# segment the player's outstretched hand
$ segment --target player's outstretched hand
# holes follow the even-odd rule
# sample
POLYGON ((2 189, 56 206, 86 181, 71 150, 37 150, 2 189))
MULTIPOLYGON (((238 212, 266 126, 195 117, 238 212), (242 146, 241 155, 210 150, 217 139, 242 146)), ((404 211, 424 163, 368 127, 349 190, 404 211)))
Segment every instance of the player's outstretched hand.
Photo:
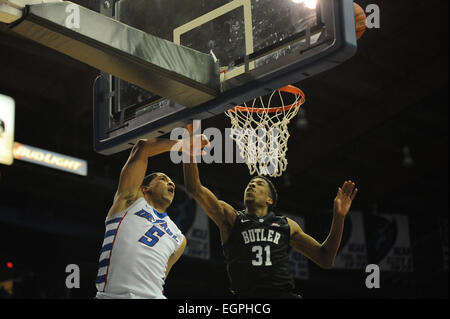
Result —
POLYGON ((350 209, 352 203, 358 191, 353 182, 349 180, 344 182, 343 187, 339 188, 336 196, 334 200, 334 212, 342 216, 346 216, 350 209))
POLYGON ((183 138, 182 148, 183 152, 184 152, 192 156, 195 156, 201 154, 203 155, 207 153, 202 149, 210 144, 208 138, 204 135, 198 133, 198 128, 193 126, 193 124, 189 124, 184 127, 189 135, 183 138))

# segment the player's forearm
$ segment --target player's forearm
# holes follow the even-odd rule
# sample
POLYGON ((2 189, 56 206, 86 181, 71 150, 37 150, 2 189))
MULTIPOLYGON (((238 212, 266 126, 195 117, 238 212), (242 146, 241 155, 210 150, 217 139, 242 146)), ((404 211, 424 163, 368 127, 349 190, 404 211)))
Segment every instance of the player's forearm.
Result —
POLYGON ((167 152, 171 151, 174 147, 179 149, 180 142, 177 140, 172 140, 161 138, 146 139, 148 140, 143 139, 138 141, 137 146, 140 153, 147 158, 151 157, 167 152))
POLYGON ((333 218, 331 228, 329 234, 326 239, 323 243, 321 248, 323 252, 323 263, 326 269, 332 267, 341 242, 343 232, 344 224, 345 217, 339 214, 333 213, 333 218))
POLYGON ((201 183, 197 164, 192 161, 190 162, 192 163, 184 163, 183 166, 184 176, 184 180, 185 186, 188 192, 192 195, 194 195, 199 192, 202 186, 201 183))

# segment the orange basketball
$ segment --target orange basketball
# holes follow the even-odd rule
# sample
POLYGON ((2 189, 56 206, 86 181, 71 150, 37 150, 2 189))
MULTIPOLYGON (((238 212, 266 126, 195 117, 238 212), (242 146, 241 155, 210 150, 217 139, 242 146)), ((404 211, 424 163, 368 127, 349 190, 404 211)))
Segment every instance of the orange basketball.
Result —
POLYGON ((361 38, 361 37, 364 33, 366 29, 366 15, 364 11, 358 4, 354 3, 355 24, 356 28, 356 38, 357 40, 361 38))

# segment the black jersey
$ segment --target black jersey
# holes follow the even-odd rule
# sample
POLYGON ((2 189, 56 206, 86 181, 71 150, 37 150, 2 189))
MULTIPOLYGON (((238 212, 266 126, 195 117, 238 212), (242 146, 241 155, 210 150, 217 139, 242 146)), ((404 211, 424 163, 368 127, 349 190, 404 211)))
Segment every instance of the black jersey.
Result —
POLYGON ((247 215, 244 211, 239 211, 237 215, 235 223, 232 229, 228 240, 223 246, 224 254, 226 259, 228 275, 231 283, 231 288, 234 293, 238 295, 246 295, 256 292, 267 292, 274 295, 281 292, 291 292, 294 286, 293 279, 289 271, 290 233, 290 228, 286 217, 278 216, 271 212, 263 218, 259 218, 247 215))

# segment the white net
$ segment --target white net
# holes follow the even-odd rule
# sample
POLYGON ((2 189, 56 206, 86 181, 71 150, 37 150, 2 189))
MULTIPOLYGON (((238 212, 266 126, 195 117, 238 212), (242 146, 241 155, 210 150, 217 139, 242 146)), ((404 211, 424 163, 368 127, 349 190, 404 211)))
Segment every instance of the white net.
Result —
POLYGON ((239 148, 241 156, 248 167, 251 175, 255 174, 262 175, 268 175, 272 177, 280 177, 286 169, 288 162, 286 157, 288 140, 290 136, 288 129, 288 125, 291 119, 296 116, 301 106, 305 101, 305 97, 302 91, 292 86, 289 86, 272 92, 268 98, 259 97, 254 99, 250 107, 247 103, 242 106, 238 106, 224 113, 231 119, 231 137, 237 144, 239 148), (271 104, 279 104, 275 107, 271 104), (290 102, 285 104, 285 100, 290 102))

